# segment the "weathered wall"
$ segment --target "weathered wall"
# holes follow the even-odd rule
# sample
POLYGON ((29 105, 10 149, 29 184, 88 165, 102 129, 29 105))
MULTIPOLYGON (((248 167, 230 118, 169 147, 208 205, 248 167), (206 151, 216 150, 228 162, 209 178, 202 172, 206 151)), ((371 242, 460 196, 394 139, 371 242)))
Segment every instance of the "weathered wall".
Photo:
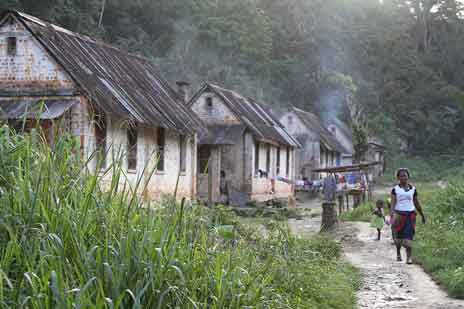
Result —
POLYGON ((296 114, 292 111, 284 114, 280 120, 290 134, 299 141, 303 148, 296 149, 296 160, 295 165, 296 171, 295 171, 297 179, 301 179, 304 177, 311 179, 317 179, 321 176, 317 173, 311 173, 312 169, 321 167, 321 155, 319 138, 316 133, 310 130, 304 125, 296 114))
POLYGON ((2 84, 0 91, 3 95, 8 94, 15 94, 19 92, 23 95, 37 95, 72 93, 75 87, 73 82, 67 73, 61 68, 32 35, 20 22, 15 19, 12 23, 6 20, 0 21, 0 80, 2 84), (17 52, 15 56, 11 56, 7 55, 7 37, 17 37, 17 52))
MULTIPOLYGON (((6 98, 13 99, 28 96, 33 96, 38 99, 56 98, 62 96, 69 98, 69 94, 76 94, 76 87, 67 73, 54 60, 24 26, 15 19, 13 22, 7 21, 0 22, 0 95, 6 98), (16 55, 10 57, 7 53, 7 37, 17 37, 16 55)), ((143 178, 140 194, 145 193, 149 199, 158 199, 162 193, 174 193, 180 168, 180 160, 179 136, 175 131, 166 130, 165 165, 165 171, 156 173, 149 181, 148 174, 155 165, 156 128, 149 128, 139 127, 138 132, 137 159, 137 171, 127 173, 127 180, 134 187, 138 179, 143 178), (146 193, 141 191, 147 181, 148 185, 146 193), (144 175, 143 170, 148 163, 148 167, 144 175)), ((87 158, 95 151, 95 134, 88 99, 83 96, 75 96, 81 101, 70 110, 71 126, 71 132, 78 137, 82 145, 82 152, 87 158)), ((180 175, 177 193, 178 197, 192 197, 196 195, 196 142, 195 137, 191 137, 187 149, 186 173, 180 175)), ((127 147, 127 133, 124 123, 108 116, 107 143, 109 154, 107 165, 111 164, 112 158, 111 154, 119 149, 124 153, 127 147)), ((123 168, 127 171, 127 159, 123 158, 123 168)), ((106 175, 103 183, 108 183, 112 175, 106 175)), ((96 163, 94 159, 90 164, 90 168, 95 168, 96 163)), ((121 183, 126 180, 121 178, 121 183)))
MULTIPOLYGON (((221 145, 221 170, 225 172, 226 176, 226 181, 230 191, 247 193, 251 200, 265 201, 276 197, 281 198, 286 198, 290 195, 293 195, 293 186, 280 181, 275 181, 275 188, 276 192, 274 195, 270 194, 272 187, 270 179, 276 177, 276 155, 277 147, 273 145, 271 148, 271 170, 267 178, 259 178, 255 172, 255 141, 253 135, 247 131, 236 145, 221 145)), ((208 125, 229 124, 239 124, 240 120, 223 102, 221 98, 212 93, 202 93, 192 106, 192 110, 208 125), (212 98, 212 106, 208 107, 206 99, 208 97, 212 98)), ((286 161, 286 148, 282 146, 281 157, 281 171, 280 176, 294 179, 294 166, 293 149, 290 163, 290 169, 288 177, 284 174, 286 161)), ((261 143, 260 152, 260 170, 266 170, 266 144, 261 143)), ((202 183, 201 190, 206 187, 207 179, 205 175, 198 176, 202 183)))
POLYGON ((337 125, 331 124, 328 128, 329 132, 333 132, 332 133, 339 143, 348 151, 349 151, 349 154, 353 154, 354 152, 353 142, 351 138, 345 134, 343 130, 339 127, 337 125))
MULTIPOLYGON (((289 165, 288 176, 286 170, 286 148, 281 146, 280 161, 280 173, 277 174, 277 146, 259 142, 259 169, 266 171, 266 157, 267 147, 270 146, 270 170, 267 177, 260 177, 258 173, 255 172, 252 181, 252 190, 250 194, 250 200, 265 201, 275 198, 286 198, 289 196, 294 194, 294 189, 293 185, 277 180, 277 176, 281 176, 290 180, 295 180, 294 173, 294 150, 290 150, 289 165), (271 193, 272 189, 274 189, 274 193, 271 193), (273 185, 273 179, 274 181, 274 188, 273 185)), ((256 159, 253 151, 253 168, 256 159)))
POLYGON ((213 93, 202 93, 195 103, 191 107, 194 112, 204 121, 208 124, 237 124, 241 122, 235 115, 222 101, 223 100, 213 93), (212 98, 212 106, 210 107, 206 104, 207 98, 212 98))
POLYGON ((222 159, 220 154, 221 150, 220 146, 211 146, 211 150, 210 159, 208 166, 208 173, 204 173, 204 171, 198 171, 197 182, 197 196, 199 200, 204 201, 209 201, 210 199, 213 201, 218 201, 220 197, 220 175, 221 165, 222 159), (210 191, 210 185, 212 190, 210 191))
MULTIPOLYGON (((157 128, 138 127, 137 132, 137 168, 133 171, 129 171, 127 167, 127 127, 125 122, 118 119, 108 117, 107 130, 107 155, 106 165, 109 166, 116 160, 121 160, 122 168, 126 173, 127 178, 123 177, 121 180, 121 186, 126 180, 134 189, 139 180, 141 180, 138 190, 138 193, 152 200, 157 200, 164 194, 172 194, 177 193, 176 197, 180 199, 181 197, 193 198, 196 194, 196 166, 194 163, 196 160, 196 142, 194 137, 189 137, 187 141, 186 158, 186 169, 185 173, 180 173, 180 139, 179 134, 172 130, 166 130, 164 154, 164 171, 156 171, 156 163, 158 159, 157 144, 157 128)), ((85 153, 88 158, 95 150, 95 135, 93 126, 88 122, 83 131, 85 132, 85 153)), ((110 183, 112 175, 110 173, 105 176, 105 182, 110 183)), ((96 160, 92 160, 92 167, 96 167, 96 160)))

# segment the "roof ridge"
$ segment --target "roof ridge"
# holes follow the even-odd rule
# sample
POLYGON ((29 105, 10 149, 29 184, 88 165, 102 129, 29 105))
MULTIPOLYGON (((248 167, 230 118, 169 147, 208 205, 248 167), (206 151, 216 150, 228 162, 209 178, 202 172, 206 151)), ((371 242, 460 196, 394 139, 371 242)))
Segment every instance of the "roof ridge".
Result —
POLYGON ((97 39, 84 34, 73 31, 66 28, 45 20, 31 15, 17 10, 9 9, 4 12, 7 13, 12 13, 18 15, 18 16, 45 28, 52 28, 52 30, 81 39, 87 42, 95 44, 103 47, 112 49, 130 56, 144 61, 151 62, 149 58, 138 55, 130 52, 121 48, 117 47, 102 40, 97 39))

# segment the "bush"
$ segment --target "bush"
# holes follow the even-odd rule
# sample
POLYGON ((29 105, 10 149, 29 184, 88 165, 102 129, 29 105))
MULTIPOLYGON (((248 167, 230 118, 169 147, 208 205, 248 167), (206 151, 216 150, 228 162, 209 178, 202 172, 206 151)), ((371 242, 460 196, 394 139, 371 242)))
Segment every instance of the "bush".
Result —
POLYGON ((464 184, 453 184, 444 190, 436 190, 432 193, 427 191, 425 194, 426 198, 421 198, 429 222, 425 225, 418 225, 417 238, 415 245, 414 257, 423 267, 428 272, 454 297, 464 298, 464 274, 462 266, 462 262, 464 259, 464 239, 463 235, 464 229, 464 184))
POLYGON ((116 188, 124 174, 117 165, 110 167, 115 175, 109 189, 103 192, 99 186, 100 174, 87 171, 76 155, 77 144, 71 137, 56 140, 53 150, 43 144, 39 133, 23 136, 13 134, 5 127, 0 132, 0 284, 0 307, 55 308, 91 307, 102 308, 338 308, 353 308, 356 300, 354 292, 360 281, 356 270, 340 261, 340 247, 329 239, 321 238, 306 240, 295 238, 280 224, 270 225, 266 239, 240 225, 234 213, 222 207, 212 210, 184 201, 180 203, 168 197, 153 208, 134 197, 128 192, 122 193, 116 188))
POLYGON ((365 202, 367 203, 362 203, 356 208, 352 209, 349 211, 343 213, 341 217, 343 221, 355 221, 370 222, 372 218, 372 214, 375 207, 373 206, 375 206, 373 202, 365 202))

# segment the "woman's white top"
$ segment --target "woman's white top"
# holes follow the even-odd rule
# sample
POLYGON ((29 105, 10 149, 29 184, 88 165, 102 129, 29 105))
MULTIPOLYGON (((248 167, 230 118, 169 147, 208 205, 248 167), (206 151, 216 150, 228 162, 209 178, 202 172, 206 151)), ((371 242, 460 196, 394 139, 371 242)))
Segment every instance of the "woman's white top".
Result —
POLYGON ((406 189, 403 188, 398 185, 397 185, 392 189, 392 194, 396 196, 396 199, 395 210, 400 211, 415 211, 414 198, 417 197, 417 191, 415 187, 408 184, 408 188, 406 189))

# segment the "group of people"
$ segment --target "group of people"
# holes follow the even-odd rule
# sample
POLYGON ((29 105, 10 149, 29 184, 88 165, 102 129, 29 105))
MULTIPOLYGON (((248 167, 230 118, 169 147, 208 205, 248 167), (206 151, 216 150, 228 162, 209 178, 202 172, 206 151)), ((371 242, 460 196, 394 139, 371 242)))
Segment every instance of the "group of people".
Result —
POLYGON ((414 238, 416 225, 416 217, 418 212, 421 217, 422 221, 425 225, 426 220, 421 205, 419 201, 417 189, 409 183, 410 174, 407 169, 403 168, 398 170, 396 175, 399 183, 392 189, 390 197, 387 202, 388 210, 389 214, 388 219, 384 212, 385 204, 383 200, 376 201, 376 208, 373 212, 373 217, 371 226, 377 229, 377 240, 381 240, 381 232, 386 222, 391 226, 392 235, 397 251, 397 261, 402 261, 401 248, 405 247, 406 253, 406 264, 412 264, 412 242, 414 238))

